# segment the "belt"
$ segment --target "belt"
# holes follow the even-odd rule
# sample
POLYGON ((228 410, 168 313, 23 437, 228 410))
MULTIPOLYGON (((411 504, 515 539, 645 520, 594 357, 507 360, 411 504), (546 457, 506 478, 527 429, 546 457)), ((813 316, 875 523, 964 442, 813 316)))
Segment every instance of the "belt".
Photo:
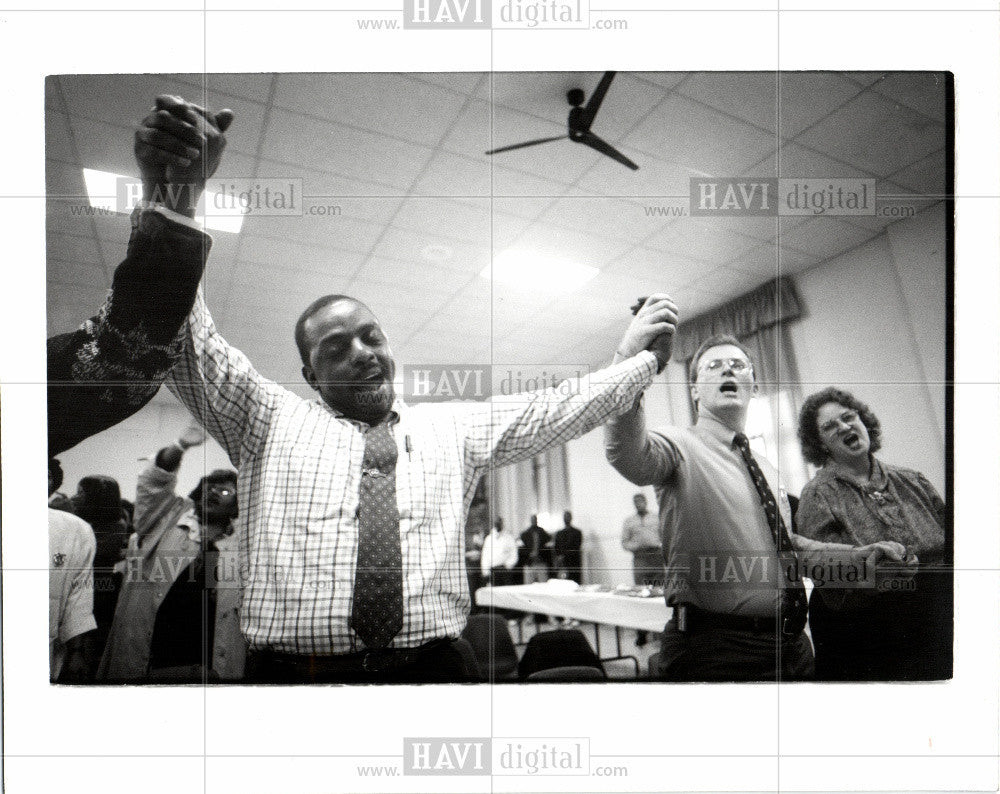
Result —
POLYGON ((451 643, 452 639, 444 638, 431 641, 423 645, 412 648, 393 649, 393 648, 367 650, 348 654, 320 655, 291 654, 264 650, 252 652, 255 658, 265 664, 296 669, 314 674, 332 673, 331 674, 368 672, 373 673, 399 670, 417 662, 426 654, 439 650, 451 643))
POLYGON ((675 618, 678 630, 683 633, 692 633, 705 630, 721 629, 770 634, 792 637, 797 636, 802 630, 804 621, 800 621, 797 615, 768 616, 764 617, 711 612, 699 608, 689 604, 678 604, 675 608, 675 618))

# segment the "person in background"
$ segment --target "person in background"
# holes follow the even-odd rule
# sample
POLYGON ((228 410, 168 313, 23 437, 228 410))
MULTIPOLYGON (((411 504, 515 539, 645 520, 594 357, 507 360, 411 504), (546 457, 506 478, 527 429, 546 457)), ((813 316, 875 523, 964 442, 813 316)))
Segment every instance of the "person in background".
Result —
POLYGON ((92 475, 80 479, 76 493, 72 498, 74 512, 91 526, 96 540, 96 548, 93 564, 93 587, 94 591, 93 612, 98 626, 94 636, 92 666, 96 666, 104 647, 114 613, 121 582, 121 574, 115 570, 119 562, 123 560, 128 537, 128 528, 122 508, 118 482, 112 478, 99 475, 92 475))
POLYGON ((798 433, 805 460, 821 468, 802 491, 798 513, 798 532, 815 540, 860 546, 880 542, 893 543, 907 559, 894 578, 884 579, 880 587, 848 589, 814 588, 810 602, 809 622, 816 654, 816 678, 827 680, 938 680, 952 677, 952 584, 945 563, 945 529, 948 516, 946 505, 925 476, 916 471, 885 463, 873 454, 881 448, 882 434, 880 422, 869 406, 848 392, 831 386, 807 397, 800 411, 798 433))
POLYGON ((505 531, 502 517, 498 516, 494 519, 494 528, 484 541, 482 549, 481 563, 481 573, 491 586, 505 586, 515 584, 515 569, 518 559, 518 550, 516 542, 512 534, 505 531))
POLYGON ((126 576, 98 674, 100 680, 123 681, 141 680, 191 682, 241 679, 245 664, 245 646, 239 627, 239 585, 236 543, 231 522, 237 517, 236 472, 219 469, 204 477, 186 499, 176 494, 177 473, 185 451, 204 442, 204 430, 193 424, 171 445, 158 450, 153 463, 139 475, 135 518, 137 531, 126 561, 126 576))
POLYGON ((59 460, 55 458, 50 458, 48 462, 48 490, 49 494, 48 505, 50 508, 72 513, 73 509, 72 501, 69 496, 59 491, 64 479, 64 474, 59 460))
MULTIPOLYGON (((633 554, 633 580, 636 585, 645 586, 658 586, 663 584, 664 576, 664 567, 658 518, 648 512, 646 495, 638 493, 632 498, 636 513, 626 518, 623 524, 621 541, 622 547, 633 554)), ((648 641, 647 631, 638 630, 636 636, 636 646, 643 647, 648 641)))
POLYGON ((556 532, 553 543, 553 558, 555 575, 560 578, 570 579, 578 584, 582 584, 582 531, 572 525, 573 514, 568 510, 563 513, 564 526, 556 532))
MULTIPOLYGON (((84 682, 89 680, 92 668, 90 664, 91 653, 89 649, 92 633, 97 627, 93 614, 93 564, 96 545, 93 531, 85 521, 67 511, 50 508, 48 509, 50 567, 49 571, 50 681, 63 683, 84 682)), ((58 486, 58 478, 53 481, 50 464, 49 496, 58 486)))
POLYGON ((520 535, 520 543, 522 548, 524 575, 524 583, 529 584, 548 581, 549 575, 549 545, 551 541, 551 535, 544 529, 538 525, 537 515, 531 515, 530 524, 520 535))

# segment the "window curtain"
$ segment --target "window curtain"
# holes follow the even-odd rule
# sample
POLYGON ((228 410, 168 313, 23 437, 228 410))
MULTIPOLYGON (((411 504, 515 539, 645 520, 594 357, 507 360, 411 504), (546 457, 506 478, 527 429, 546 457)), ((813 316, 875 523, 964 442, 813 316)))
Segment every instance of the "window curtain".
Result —
POLYGON ((674 358, 685 362, 686 372, 697 349, 704 340, 715 334, 732 334, 752 353, 760 396, 751 403, 747 432, 756 448, 776 466, 787 489, 796 495, 810 477, 801 453, 796 432, 798 411, 803 397, 794 350, 787 329, 802 315, 802 307, 792 278, 778 278, 713 310, 680 325, 674 347, 674 358))
POLYGON ((536 456, 530 460, 492 470, 489 474, 489 491, 494 512, 504 520, 504 527, 518 535, 529 525, 530 516, 537 513, 541 527, 553 533, 563 526, 561 518, 563 510, 570 509, 567 458, 565 446, 561 445, 536 456))

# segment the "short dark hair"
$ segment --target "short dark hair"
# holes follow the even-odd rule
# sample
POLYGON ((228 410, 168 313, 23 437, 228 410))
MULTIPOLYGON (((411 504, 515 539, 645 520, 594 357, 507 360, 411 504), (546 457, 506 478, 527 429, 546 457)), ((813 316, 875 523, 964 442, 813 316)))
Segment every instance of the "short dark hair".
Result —
POLYGON ((231 483, 236 486, 238 476, 236 471, 225 469, 217 469, 202 477, 198 484, 189 494, 189 498, 198 504, 203 502, 210 484, 231 483))
POLYGON ((329 294, 314 300, 302 313, 296 323, 294 333, 295 342, 304 365, 310 366, 310 353, 305 336, 305 324, 312 316, 325 307, 333 303, 341 301, 349 301, 367 307, 360 300, 344 294, 329 294))
POLYGON ((64 474, 59 460, 55 458, 50 458, 48 464, 49 490, 49 495, 58 490, 62 484, 64 479, 64 474))
POLYGON ((89 522, 99 521, 103 522, 119 520, 122 516, 121 499, 119 484, 115 479, 101 475, 91 475, 82 478, 77 486, 82 493, 82 498, 73 502, 78 516, 89 522))
POLYGON ((870 447, 869 452, 874 453, 880 449, 882 436, 880 422, 868 405, 860 401, 849 392, 833 387, 828 387, 807 397, 803 403, 800 411, 797 431, 803 456, 808 462, 819 467, 824 465, 830 456, 823 444, 818 427, 818 413, 821 407, 828 403, 835 403, 857 412, 869 435, 870 447))
POLYGON ((737 347, 746 355, 752 366, 753 364, 753 356, 746 346, 739 341, 736 337, 730 334, 714 334, 702 342, 697 349, 691 360, 689 368, 689 383, 697 383, 697 378, 698 366, 701 358, 705 351, 715 346, 730 345, 737 347))

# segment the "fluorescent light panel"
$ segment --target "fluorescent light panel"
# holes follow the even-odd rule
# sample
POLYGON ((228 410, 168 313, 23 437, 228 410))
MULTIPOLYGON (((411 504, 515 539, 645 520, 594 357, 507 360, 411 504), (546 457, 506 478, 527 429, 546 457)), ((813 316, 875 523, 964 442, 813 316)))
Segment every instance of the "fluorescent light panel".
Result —
MULTIPOLYGON (((128 183, 139 184, 137 178, 94 169, 84 168, 83 173, 86 188, 91 206, 110 212, 129 214, 135 207, 140 199, 137 191, 127 191, 123 202, 119 205, 119 186, 128 183)), ((225 201, 215 202, 215 192, 205 191, 196 209, 196 222, 208 229, 233 233, 238 233, 241 229, 244 217, 238 206, 225 206, 233 203, 225 201), (214 210, 209 216, 205 214, 206 202, 211 202, 211 206, 224 208, 214 210)))
POLYGON ((492 266, 488 266, 481 271, 480 275, 485 278, 507 283, 512 283, 548 291, 573 291, 596 276, 600 270, 594 267, 529 251, 517 250, 507 250, 494 257, 492 266))

